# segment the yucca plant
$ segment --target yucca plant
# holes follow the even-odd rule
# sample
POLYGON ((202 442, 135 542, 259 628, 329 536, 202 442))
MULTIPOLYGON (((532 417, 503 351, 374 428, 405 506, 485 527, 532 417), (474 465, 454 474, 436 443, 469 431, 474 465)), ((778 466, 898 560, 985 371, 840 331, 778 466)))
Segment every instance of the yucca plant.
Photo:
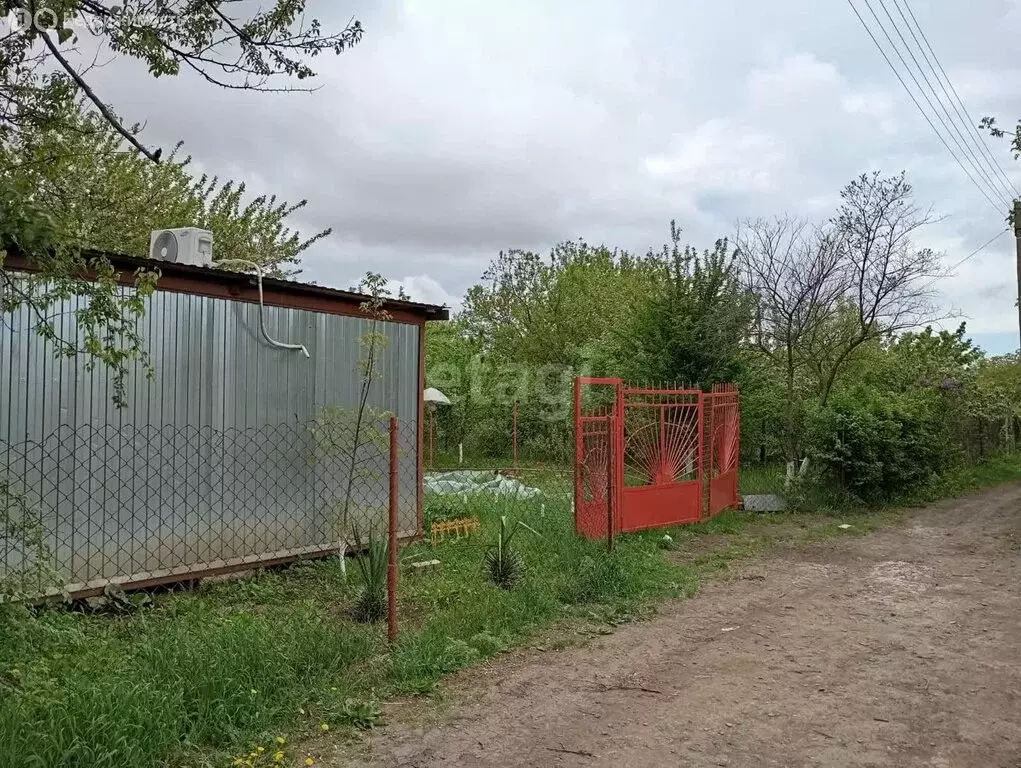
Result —
POLYGON ((500 588, 509 590, 518 584, 524 576, 526 566, 523 557, 512 545, 512 541, 519 528, 524 528, 539 536, 537 531, 521 521, 509 525, 507 516, 500 516, 500 532, 496 544, 488 548, 486 552, 484 566, 489 579, 500 588))
POLYGON ((387 573, 389 552, 387 540, 370 536, 367 547, 363 547, 357 535, 356 540, 360 553, 356 558, 356 563, 363 582, 353 607, 354 620, 365 623, 376 622, 385 617, 387 609, 387 573))

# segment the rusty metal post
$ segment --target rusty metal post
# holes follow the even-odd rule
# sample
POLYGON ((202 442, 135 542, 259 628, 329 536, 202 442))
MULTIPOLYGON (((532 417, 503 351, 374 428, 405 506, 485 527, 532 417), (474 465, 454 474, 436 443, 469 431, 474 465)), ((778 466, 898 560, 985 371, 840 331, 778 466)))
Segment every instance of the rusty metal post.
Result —
POLYGON ((435 469, 435 406, 433 403, 430 410, 429 427, 429 463, 430 469, 435 469))
POLYGON ((398 637, 397 617, 397 580, 398 572, 397 557, 398 497, 398 417, 391 417, 390 424, 389 487, 388 559, 387 588, 387 625, 388 639, 392 644, 398 637))
POLYGON ((616 421, 613 415, 607 417, 607 480, 606 497, 607 519, 607 552, 613 552, 615 547, 615 522, 614 518, 615 512, 615 458, 616 454, 615 447, 616 421))
POLYGON ((513 402, 513 425, 512 430, 513 452, 513 466, 516 470, 518 466, 518 400, 515 398, 513 402))

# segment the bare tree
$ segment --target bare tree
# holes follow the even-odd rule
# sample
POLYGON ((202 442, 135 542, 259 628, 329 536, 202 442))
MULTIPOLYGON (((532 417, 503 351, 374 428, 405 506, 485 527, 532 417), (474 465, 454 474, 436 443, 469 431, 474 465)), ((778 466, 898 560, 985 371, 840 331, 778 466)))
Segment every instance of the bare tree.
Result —
POLYGON ((944 274, 939 255, 930 249, 914 247, 912 235, 934 220, 930 211, 922 211, 912 202, 912 190, 903 173, 885 178, 877 172, 856 178, 841 191, 842 202, 835 216, 824 225, 814 227, 805 221, 783 216, 772 221, 745 222, 738 238, 745 287, 757 297, 752 344, 784 373, 786 401, 784 445, 789 462, 800 457, 801 417, 805 397, 810 394, 825 406, 843 370, 864 344, 939 320, 932 283, 944 274))
POLYGON ((806 221, 783 216, 770 221, 760 220, 746 222, 739 231, 738 244, 745 287, 756 299, 751 342, 764 355, 782 372, 785 390, 785 424, 784 445, 788 461, 794 461, 800 454, 801 422, 805 369, 811 367, 811 358, 804 352, 815 343, 822 328, 832 324, 840 311, 840 300, 846 289, 845 266, 837 239, 830 230, 812 226, 806 221))
POLYGON ((875 172, 861 175, 841 191, 842 204, 832 222, 843 256, 846 287, 841 303, 853 313, 848 331, 818 335, 806 352, 821 363, 817 366, 820 401, 825 406, 841 371, 857 349, 869 341, 920 327, 945 318, 936 307, 934 281, 946 275, 941 255, 928 248, 915 248, 912 238, 923 227, 936 221, 930 210, 921 210, 913 203, 911 186, 906 180, 904 172, 887 178, 875 172))

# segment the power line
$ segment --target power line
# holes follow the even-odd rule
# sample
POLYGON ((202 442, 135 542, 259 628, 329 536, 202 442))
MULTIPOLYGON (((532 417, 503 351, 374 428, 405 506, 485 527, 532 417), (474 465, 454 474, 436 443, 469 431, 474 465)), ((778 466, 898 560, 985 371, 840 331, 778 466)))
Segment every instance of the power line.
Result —
MULTIPOLYGON (((965 136, 936 91, 915 55, 914 51, 904 36, 899 26, 890 13, 884 0, 877 0, 879 4, 916 68, 923 81, 948 119, 945 120, 939 115, 934 104, 923 89, 922 93, 937 119, 952 139, 951 131, 956 134, 955 147, 964 154, 970 156, 973 168, 990 186, 990 191, 1001 198, 1008 207, 1013 196, 1008 186, 1006 196, 1002 195, 1004 190, 996 188, 996 180, 983 165, 973 149, 966 144, 965 136)), ((909 67, 908 71, 921 91, 921 86, 909 67)), ((901 55, 901 60, 907 69, 908 65, 901 55)), ((900 10, 897 0, 893 0, 895 6, 900 10)), ((915 37, 920 52, 924 53, 915 37)), ((900 17, 908 24, 902 12, 900 17)))
MULTIPOLYGON (((1013 198, 1018 196, 1017 188, 1010 180, 1004 171, 1001 164, 995 159, 975 122, 934 51, 912 10, 908 0, 902 0, 905 7, 941 74, 943 79, 949 87, 956 101, 954 108, 960 117, 962 112, 958 110, 958 104, 964 115, 961 120, 970 127, 974 135, 978 137, 977 144, 999 176, 1006 184, 1013 198)), ((923 54, 929 62, 928 57, 923 49, 923 54)), ((911 25, 907 24, 910 32, 911 25)), ((943 87, 945 94, 947 89, 943 87)))
MULTIPOLYGON (((894 74, 934 133, 971 181, 990 204, 999 214, 1003 212, 997 205, 989 196, 988 192, 978 183, 943 137, 906 83, 880 43, 854 4, 853 0, 847 0, 865 30, 894 74)), ((892 42, 880 22, 880 26, 892 46, 892 42)), ((878 18, 869 4, 869 9, 878 22, 878 18)), ((867 5, 869 0, 865 0, 867 5)))
POLYGON ((1004 229, 996 234, 980 246, 974 250, 965 257, 950 267, 951 271, 956 269, 975 256, 991 244, 1010 231, 1009 229, 1004 229))
POLYGON ((991 244, 1010 231, 1008 228, 997 233, 984 243, 962 259, 951 266, 947 269, 945 274, 939 275, 930 280, 923 286, 921 290, 925 290, 941 280, 946 278, 951 277, 951 273, 966 262, 981 252, 991 244))
MULTIPOLYGON (((945 120, 941 118, 932 100, 921 84, 899 48, 871 4, 870 0, 864 0, 866 6, 905 70, 911 78, 922 97, 927 103, 932 114, 943 127, 949 139, 949 143, 928 117, 926 112, 927 121, 940 138, 946 148, 951 152, 958 163, 964 167, 963 163, 958 155, 950 145, 952 142, 960 151, 961 147, 959 140, 955 140, 945 120)), ((892 25, 906 47, 908 47, 904 39, 885 6, 882 0, 877 0, 892 25)), ((978 175, 983 176, 981 171, 972 161, 972 168, 978 175)), ((998 193, 991 186, 987 189, 996 197, 998 193)), ((1000 200, 1000 204, 1007 204, 1007 200, 1000 200)), ((916 105, 921 109, 921 105, 915 100, 916 105)), ((986 193, 987 200, 992 201, 986 193)), ((908 53, 913 55, 909 48, 908 53)), ((901 79, 906 88, 906 83, 901 79)), ((986 182, 990 183, 987 177, 986 182)))
MULTIPOLYGON (((976 125, 971 120, 969 115, 967 120, 960 110, 967 112, 958 94, 956 103, 952 98, 947 88, 918 38, 900 5, 900 0, 893 0, 894 5, 919 51, 947 99, 942 100, 922 69, 910 46, 901 34, 896 22, 891 17, 891 22, 908 51, 914 63, 959 137, 963 141, 970 141, 966 148, 978 167, 984 172, 986 178, 995 188, 998 183, 1000 191, 1005 191, 1008 203, 1013 201, 1016 195, 1002 169, 989 152, 981 138, 976 125), (949 102, 957 116, 956 122, 944 102, 949 102), (958 122, 963 123, 964 133, 958 128, 958 122), (972 146, 978 149, 980 157, 972 150, 972 146), (992 177, 986 172, 986 168, 992 170, 992 177), (980 140, 976 142, 976 134, 980 140)), ((944 77, 956 94, 956 90, 940 64, 944 77)), ((924 33, 912 15, 919 32, 925 39, 924 33)), ((890 14, 884 5, 884 10, 890 19, 890 14)), ((933 51, 933 57, 938 64, 938 59, 933 51)), ((932 51, 926 37, 926 46, 932 51)), ((904 4, 910 10, 906 0, 904 4)))

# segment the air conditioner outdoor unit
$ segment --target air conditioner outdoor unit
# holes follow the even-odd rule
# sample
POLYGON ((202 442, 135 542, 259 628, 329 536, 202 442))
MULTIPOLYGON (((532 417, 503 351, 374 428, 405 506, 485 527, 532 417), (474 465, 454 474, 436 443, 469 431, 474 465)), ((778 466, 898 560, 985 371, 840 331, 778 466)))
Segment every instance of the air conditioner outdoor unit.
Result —
POLYGON ((213 240, 211 231, 194 228, 175 228, 177 229, 156 230, 151 233, 149 255, 151 259, 173 263, 207 267, 211 265, 213 260, 213 240))

